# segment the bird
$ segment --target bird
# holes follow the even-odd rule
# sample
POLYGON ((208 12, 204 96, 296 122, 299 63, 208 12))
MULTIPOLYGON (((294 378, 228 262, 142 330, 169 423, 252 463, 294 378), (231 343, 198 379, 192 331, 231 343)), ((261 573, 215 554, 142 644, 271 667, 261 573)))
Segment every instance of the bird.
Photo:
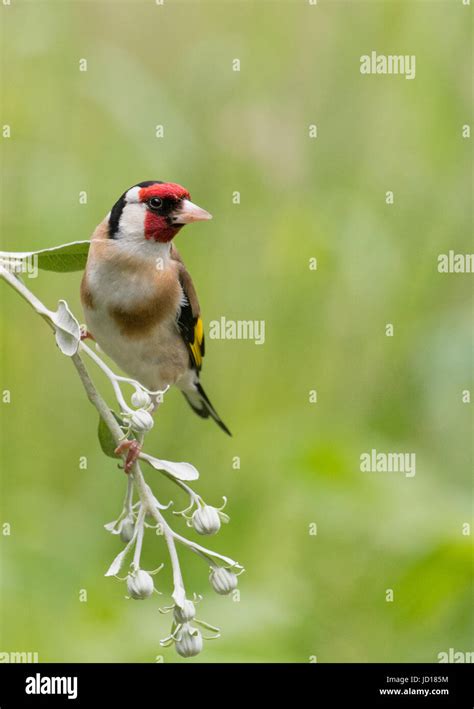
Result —
MULTIPOLYGON (((92 234, 88 256, 80 287, 80 293, 85 319, 84 337, 90 337, 128 375, 150 391, 162 391, 174 385, 181 391, 194 412, 203 418, 212 418, 225 433, 232 435, 211 403, 199 381, 205 349, 205 338, 199 303, 192 279, 174 243, 174 239, 186 224, 213 219, 212 215, 192 202, 188 190, 176 183, 152 180, 138 183, 125 191, 92 234)), ((123 442, 131 451, 125 464, 126 472, 130 470, 137 453, 136 446, 132 448, 130 442, 123 442)))

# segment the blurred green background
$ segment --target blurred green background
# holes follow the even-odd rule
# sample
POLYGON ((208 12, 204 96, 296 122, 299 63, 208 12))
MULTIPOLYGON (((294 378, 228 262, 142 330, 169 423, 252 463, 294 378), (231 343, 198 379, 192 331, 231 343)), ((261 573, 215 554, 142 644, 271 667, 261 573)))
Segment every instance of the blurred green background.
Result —
MULTIPOLYGON (((208 340, 202 382, 234 437, 225 437, 214 424, 195 417, 177 391, 166 397, 147 449, 161 458, 192 461, 202 473, 196 488, 211 505, 228 495, 231 521, 208 545, 243 562, 240 603, 215 595, 209 588, 205 564, 180 548, 187 590, 205 594, 198 616, 222 628, 222 639, 208 643, 196 662, 309 662, 436 661, 439 651, 472 651, 471 537, 462 535, 462 524, 471 521, 472 404, 462 403, 462 391, 472 387, 472 275, 437 273, 438 254, 471 251, 471 142, 461 136, 462 126, 470 121, 470 9, 459 2, 374 2, 238 1, 92 2, 17 1, 1 9, 3 96, 1 116, 13 134, 2 142, 2 250, 27 250, 87 238, 123 191, 141 179, 173 180, 188 187, 194 200, 214 214, 213 222, 186 228, 176 242, 195 280, 206 324, 217 318, 266 320, 266 342, 208 340), (417 476, 359 472, 359 455, 369 450, 416 452, 417 476), (416 78, 360 75, 359 57, 372 52, 416 55, 416 78), (318 139, 308 138, 309 124, 317 124, 318 139), (394 324, 394 337, 385 337, 385 323, 394 324), (394 190, 394 205, 384 203, 387 190, 394 190), (164 138, 155 138, 155 125, 164 125, 164 138), (385 589, 394 589, 394 602, 385 602, 385 589), (88 72, 79 72, 79 59, 87 58, 88 72), (316 272, 307 267, 311 256, 319 260, 316 272), (234 455, 241 457, 241 470, 232 469, 234 455), (319 393, 316 405, 308 402, 313 388, 319 393), (232 204, 233 192, 241 192, 241 205, 232 204), (87 204, 78 203, 81 190, 88 192, 87 204), (237 57, 242 71, 231 70, 237 57)), ((47 326, 6 284, 0 284, 2 331, 2 389, 11 391, 11 403, 1 406, 1 522, 11 524, 11 536, 1 536, 1 651, 37 651, 40 661, 150 661, 162 654, 166 662, 180 661, 173 649, 161 651, 158 640, 168 634, 170 618, 157 613, 170 591, 169 565, 156 579, 165 596, 142 604, 124 600, 124 585, 103 575, 122 545, 102 528, 119 514, 125 489, 124 474, 100 452, 96 436, 97 418, 69 361, 58 352, 47 326), (88 470, 79 469, 80 456, 88 456, 88 470), (87 589, 88 602, 79 602, 79 590, 87 589)), ((50 308, 64 297, 81 320, 78 274, 43 273, 27 283, 50 308)), ((168 560, 162 539, 150 536, 144 553, 149 568, 168 560)), ((175 489, 147 469, 147 478, 165 503, 175 489)), ((90 364, 90 370, 112 404, 111 391, 90 364)))

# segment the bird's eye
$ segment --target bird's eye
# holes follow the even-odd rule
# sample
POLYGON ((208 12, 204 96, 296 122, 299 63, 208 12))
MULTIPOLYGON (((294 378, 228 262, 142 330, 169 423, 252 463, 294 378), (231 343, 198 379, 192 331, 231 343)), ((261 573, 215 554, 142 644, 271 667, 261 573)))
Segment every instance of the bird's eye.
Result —
POLYGON ((163 203, 162 199, 158 197, 154 197, 148 200, 148 205, 151 209, 155 211, 160 209, 162 207, 163 203))

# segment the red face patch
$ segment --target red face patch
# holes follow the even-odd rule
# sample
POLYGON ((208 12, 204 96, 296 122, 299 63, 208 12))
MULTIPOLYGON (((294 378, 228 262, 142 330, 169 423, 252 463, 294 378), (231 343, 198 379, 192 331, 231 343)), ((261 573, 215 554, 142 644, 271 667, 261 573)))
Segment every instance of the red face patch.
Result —
POLYGON ((142 203, 153 197, 158 197, 162 199, 174 199, 178 200, 183 199, 190 199, 190 194, 185 188, 178 184, 174 183, 165 183, 161 184, 154 184, 140 189, 139 194, 139 199, 142 203))
POLYGON ((182 227, 182 225, 176 226, 171 226, 169 225, 166 217, 159 215, 147 210, 145 217, 144 228, 145 237, 148 241, 152 239, 159 242, 170 242, 182 227))
MULTIPOLYGON (((182 227, 182 225, 171 225, 165 215, 154 212, 148 209, 145 216, 144 229, 145 238, 148 240, 152 239, 159 242, 170 242, 182 227)), ((190 199, 189 192, 183 187, 175 183, 165 183, 161 184, 154 184, 140 189, 139 194, 139 201, 146 202, 155 197, 172 202, 176 202, 176 206, 183 199, 190 199)))

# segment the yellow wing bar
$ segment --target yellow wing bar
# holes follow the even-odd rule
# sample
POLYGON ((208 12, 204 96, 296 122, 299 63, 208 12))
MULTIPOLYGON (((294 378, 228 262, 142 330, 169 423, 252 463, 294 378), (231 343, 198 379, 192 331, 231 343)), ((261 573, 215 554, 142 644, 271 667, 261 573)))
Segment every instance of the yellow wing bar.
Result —
POLYGON ((193 358, 197 368, 200 369, 202 365, 202 352, 203 334, 204 336, 203 327, 203 323, 201 318, 199 317, 196 322, 194 329, 194 342, 189 344, 192 354, 193 358))

